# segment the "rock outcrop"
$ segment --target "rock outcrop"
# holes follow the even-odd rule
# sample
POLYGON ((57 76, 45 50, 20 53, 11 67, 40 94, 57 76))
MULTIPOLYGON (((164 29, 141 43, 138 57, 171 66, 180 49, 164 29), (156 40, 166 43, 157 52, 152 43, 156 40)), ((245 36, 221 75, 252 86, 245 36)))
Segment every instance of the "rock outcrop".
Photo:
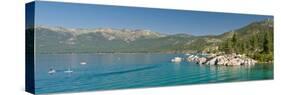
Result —
POLYGON ((233 66, 242 65, 253 65, 257 63, 257 61, 248 57, 244 56, 244 55, 228 54, 224 54, 222 55, 210 55, 205 57, 201 57, 194 55, 190 55, 187 59, 187 61, 192 62, 194 62, 198 64, 215 65, 233 66))
POLYGON ((178 63, 182 61, 182 58, 180 57, 176 57, 170 61, 173 61, 171 62, 178 63))

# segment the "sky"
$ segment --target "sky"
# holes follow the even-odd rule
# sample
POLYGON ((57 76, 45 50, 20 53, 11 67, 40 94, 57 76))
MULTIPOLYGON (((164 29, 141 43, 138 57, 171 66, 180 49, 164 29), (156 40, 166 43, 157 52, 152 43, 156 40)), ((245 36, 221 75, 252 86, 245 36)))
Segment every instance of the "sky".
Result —
POLYGON ((35 24, 38 25, 57 26, 69 28, 114 28, 121 29, 125 28, 134 29, 148 29, 157 32, 167 34, 173 34, 184 33, 194 35, 216 35, 236 29, 240 28, 249 24, 253 22, 258 21, 264 20, 269 18, 273 18, 272 16, 260 15, 233 14, 227 13, 201 12, 197 11, 177 10, 146 8, 129 7, 113 6, 98 5, 88 4, 63 3, 56 2, 36 1, 35 10, 35 24))

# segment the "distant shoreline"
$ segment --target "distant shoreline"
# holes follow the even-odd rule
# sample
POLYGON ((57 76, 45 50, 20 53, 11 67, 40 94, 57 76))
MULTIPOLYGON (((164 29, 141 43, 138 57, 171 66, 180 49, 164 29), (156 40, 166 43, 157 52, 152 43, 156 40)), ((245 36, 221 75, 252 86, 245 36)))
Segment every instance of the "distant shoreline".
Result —
MULTIPOLYGON (((187 54, 187 53, 165 53, 165 52, 153 52, 153 53, 135 52, 135 53, 126 53, 126 52, 121 52, 121 53, 35 53, 35 54, 187 54)), ((188 53, 189 54, 189 53, 188 53)))

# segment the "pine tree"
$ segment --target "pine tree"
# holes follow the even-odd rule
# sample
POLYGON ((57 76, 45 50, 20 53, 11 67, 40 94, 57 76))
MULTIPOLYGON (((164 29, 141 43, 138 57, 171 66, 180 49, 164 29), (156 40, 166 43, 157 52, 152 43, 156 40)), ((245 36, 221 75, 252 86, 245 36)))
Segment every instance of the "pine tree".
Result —
POLYGON ((270 48, 270 43, 267 31, 264 36, 263 48, 263 52, 268 54, 270 51, 269 46, 270 48))
POLYGON ((237 37, 235 31, 231 39, 231 44, 230 42, 231 46, 230 48, 231 52, 232 53, 237 52, 237 37))

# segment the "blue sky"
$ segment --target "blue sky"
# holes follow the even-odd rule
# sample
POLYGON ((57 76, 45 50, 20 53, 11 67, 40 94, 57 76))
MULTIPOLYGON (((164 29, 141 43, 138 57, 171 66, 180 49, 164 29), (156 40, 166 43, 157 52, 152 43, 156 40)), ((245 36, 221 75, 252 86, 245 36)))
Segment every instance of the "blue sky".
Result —
POLYGON ((194 11, 172 10, 160 9, 144 8, 124 7, 84 4, 65 3, 36 1, 35 16, 35 22, 37 25, 58 26, 69 28, 116 28, 120 29, 124 28, 137 29, 148 29, 157 32, 168 34, 185 33, 195 35, 215 35, 235 29, 242 27, 252 22, 256 21, 260 21, 269 18, 273 18, 272 16, 258 15, 229 14, 225 13, 220 13, 202 12, 194 11))

